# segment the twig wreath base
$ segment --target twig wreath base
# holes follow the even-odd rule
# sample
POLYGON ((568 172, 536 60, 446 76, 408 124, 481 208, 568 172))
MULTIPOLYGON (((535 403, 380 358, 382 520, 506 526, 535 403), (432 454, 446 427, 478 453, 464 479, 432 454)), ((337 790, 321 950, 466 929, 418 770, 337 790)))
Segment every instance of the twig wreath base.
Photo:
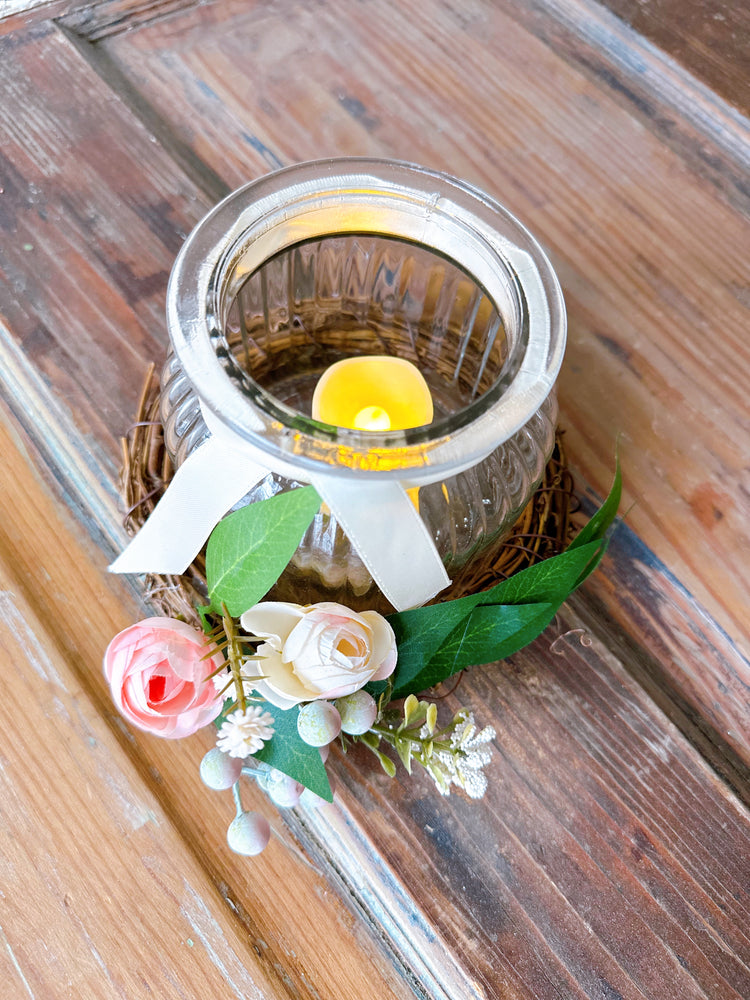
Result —
MULTIPOLYGON (((499 547, 472 561, 453 581, 450 597, 458 597, 482 591, 531 565, 562 553, 576 530, 572 519, 579 507, 572 474, 568 468, 563 431, 558 430, 554 450, 548 462, 541 482, 511 531, 499 547)), ((164 443, 160 411, 160 385, 155 366, 151 365, 146 374, 135 420, 126 437, 122 439, 122 464, 120 476, 120 493, 125 512, 124 525, 129 535, 134 535, 144 523, 169 485, 173 474, 173 467, 164 443)), ((201 552, 182 576, 148 574, 145 583, 146 595, 151 603, 166 615, 200 625, 196 607, 206 601, 205 553, 201 552)))

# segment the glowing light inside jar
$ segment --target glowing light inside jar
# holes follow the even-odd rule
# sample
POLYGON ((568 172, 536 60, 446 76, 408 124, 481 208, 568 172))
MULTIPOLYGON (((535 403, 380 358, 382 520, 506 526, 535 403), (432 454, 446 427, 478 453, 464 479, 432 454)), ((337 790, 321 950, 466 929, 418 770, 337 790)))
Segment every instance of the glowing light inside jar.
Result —
POLYGON ((433 401, 425 379, 415 365, 403 359, 385 356, 364 356, 345 359, 335 363, 325 371, 316 386, 312 403, 312 418, 340 427, 377 432, 412 428, 428 424, 433 420, 433 401))
POLYGON ((389 414, 382 407, 376 406, 366 406, 355 415, 353 425, 356 430, 385 431, 391 429, 391 422, 389 414))

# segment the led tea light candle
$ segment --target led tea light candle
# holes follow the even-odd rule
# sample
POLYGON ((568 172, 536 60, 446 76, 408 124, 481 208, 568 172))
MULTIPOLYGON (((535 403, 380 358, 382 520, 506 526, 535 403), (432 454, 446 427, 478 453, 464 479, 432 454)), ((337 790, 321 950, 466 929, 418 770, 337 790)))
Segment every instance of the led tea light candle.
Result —
POLYGON ((429 388, 423 376, 416 366, 404 359, 386 356, 361 356, 341 360, 328 368, 316 385, 312 401, 312 415, 314 419, 339 427, 367 431, 403 430, 429 424, 433 418, 433 403, 429 388))
POLYGON ((164 499, 116 566, 121 572, 182 572, 219 518, 235 504, 259 500, 302 483, 313 483, 326 506, 317 516, 271 596, 301 604, 330 599, 355 608, 409 607, 452 592, 444 587, 467 566, 492 557, 534 491, 553 447, 557 413, 554 387, 565 343, 565 312, 558 282, 544 253, 522 225, 492 199, 446 175, 388 161, 342 159, 296 165, 264 177, 231 194, 198 225, 181 249, 170 279, 166 312, 173 349, 161 379, 164 440, 178 470, 164 499), (376 362, 393 370, 378 386, 399 385, 393 396, 361 391, 376 362), (406 382, 407 356, 424 385, 406 382), (419 513, 408 496, 419 488, 419 513), (148 529, 164 504, 157 531, 148 529))
MULTIPOLYGON (((339 427, 372 432, 409 429, 429 424, 433 418, 434 408, 429 388, 423 376, 416 366, 407 360, 388 356, 369 356, 344 359, 331 366, 317 383, 312 400, 312 418, 339 427)), ((419 511, 419 487, 408 489, 408 496, 419 511)))

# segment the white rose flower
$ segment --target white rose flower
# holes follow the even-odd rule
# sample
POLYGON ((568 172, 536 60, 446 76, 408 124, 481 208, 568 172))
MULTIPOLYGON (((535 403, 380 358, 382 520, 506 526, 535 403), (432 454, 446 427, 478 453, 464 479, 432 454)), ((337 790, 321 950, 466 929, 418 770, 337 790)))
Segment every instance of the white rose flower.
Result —
POLYGON ((254 669, 265 679, 253 683, 254 689, 271 704, 285 710, 303 702, 341 697, 358 690, 368 682, 387 678, 395 668, 397 656, 395 634, 386 619, 375 611, 357 613, 337 603, 325 602, 309 606, 278 602, 262 602, 243 614, 240 620, 242 628, 249 633, 266 641, 257 650, 264 658, 254 663, 254 669))

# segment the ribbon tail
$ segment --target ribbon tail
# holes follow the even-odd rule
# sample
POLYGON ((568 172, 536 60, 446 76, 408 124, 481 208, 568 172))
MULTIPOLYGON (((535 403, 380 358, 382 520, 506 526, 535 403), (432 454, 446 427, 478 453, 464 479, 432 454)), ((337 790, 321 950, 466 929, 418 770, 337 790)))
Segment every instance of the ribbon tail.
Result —
POLYGON ((268 469, 244 457, 211 436, 177 470, 167 490, 143 526, 121 554, 108 568, 112 573, 142 573, 181 574, 192 562, 207 540, 212 530, 225 513, 268 473, 268 469))
POLYGON ((383 594, 397 611, 422 605, 438 594, 451 582, 432 538, 405 489, 396 481, 374 484, 337 479, 328 475, 313 478, 313 484, 322 499, 326 502, 383 594))

